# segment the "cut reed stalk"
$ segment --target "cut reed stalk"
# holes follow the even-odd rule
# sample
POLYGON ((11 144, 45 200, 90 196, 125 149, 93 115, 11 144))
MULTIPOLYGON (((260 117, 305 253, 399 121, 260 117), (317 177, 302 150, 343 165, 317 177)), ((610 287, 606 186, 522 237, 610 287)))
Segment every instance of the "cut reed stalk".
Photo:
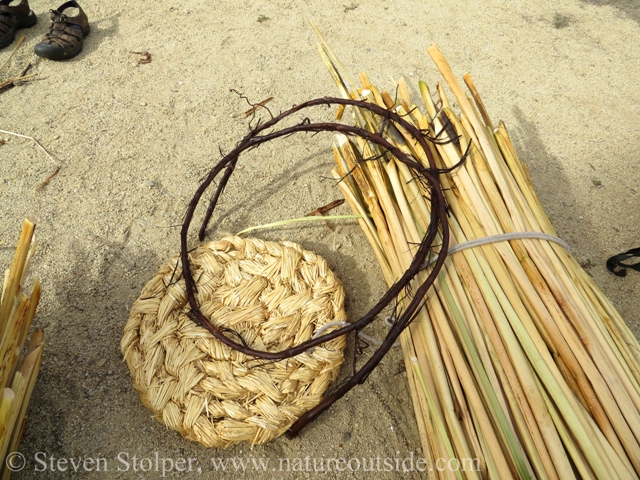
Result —
POLYGON ((0 387, 4 387, 0 408, 0 479, 9 478, 11 472, 5 462, 6 455, 17 450, 24 427, 28 402, 32 393, 42 360, 42 352, 44 344, 42 329, 34 332, 23 360, 20 360, 20 355, 34 316, 41 294, 40 281, 35 281, 32 293, 29 297, 21 292, 22 288, 21 284, 26 277, 34 250, 33 237, 35 226, 31 221, 25 219, 18 245, 11 267, 7 270, 2 290, 2 299, 0 306, 0 387))

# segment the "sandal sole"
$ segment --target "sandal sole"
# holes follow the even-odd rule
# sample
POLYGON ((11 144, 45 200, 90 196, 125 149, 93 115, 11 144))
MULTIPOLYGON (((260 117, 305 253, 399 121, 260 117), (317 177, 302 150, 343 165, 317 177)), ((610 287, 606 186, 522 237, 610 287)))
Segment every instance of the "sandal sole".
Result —
POLYGON ((28 16, 26 17, 17 18, 15 23, 9 31, 0 41, 0 48, 4 48, 14 42, 16 32, 22 28, 28 28, 34 26, 37 22, 37 18, 33 11, 30 11, 28 16))

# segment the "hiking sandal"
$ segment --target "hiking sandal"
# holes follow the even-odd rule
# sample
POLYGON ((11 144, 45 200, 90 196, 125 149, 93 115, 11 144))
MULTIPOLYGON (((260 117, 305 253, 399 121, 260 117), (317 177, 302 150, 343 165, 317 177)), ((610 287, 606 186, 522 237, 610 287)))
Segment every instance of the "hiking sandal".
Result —
POLYGON ((9 6, 15 0, 0 0, 0 49, 9 45, 14 41, 16 33, 18 29, 31 27, 35 25, 37 21, 35 14, 30 8, 27 0, 23 0, 16 6, 9 6))
POLYGON ((80 6, 75 0, 71 0, 63 4, 56 10, 51 10, 51 23, 49 32, 43 37, 42 41, 35 46, 35 54, 41 57, 53 60, 62 60, 72 58, 79 54, 82 51, 84 38, 89 34, 90 30, 87 16, 80 6), (75 8, 79 9, 79 13, 75 17, 70 17, 61 12, 69 8, 75 8))

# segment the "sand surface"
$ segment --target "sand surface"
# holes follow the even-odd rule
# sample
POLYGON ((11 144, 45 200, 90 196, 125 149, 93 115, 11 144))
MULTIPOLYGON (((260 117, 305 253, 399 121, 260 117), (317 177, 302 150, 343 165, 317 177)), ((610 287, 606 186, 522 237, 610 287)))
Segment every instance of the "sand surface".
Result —
MULTIPOLYGON (((522 160, 528 163, 537 192, 557 231, 619 310, 637 336, 640 332, 638 309, 639 273, 620 279, 605 271, 606 257, 639 245, 640 149, 640 10, 632 0, 554 2, 361 0, 336 2, 246 1, 138 2, 131 0, 82 3, 93 27, 81 56, 61 64, 36 58, 32 49, 48 27, 50 2, 31 0, 40 23, 22 32, 28 39, 0 75, 0 80, 17 75, 30 61, 38 79, 0 94, 0 129, 36 137, 62 165, 60 173, 42 191, 35 190, 57 167, 29 140, 0 133, 0 239, 0 266, 9 264, 23 217, 36 218, 39 247, 31 272, 42 280, 44 293, 34 326, 45 328, 47 346, 20 451, 27 457, 27 467, 14 478, 159 478, 163 472, 134 472, 133 458, 195 458, 190 472, 167 471, 167 478, 289 478, 420 478, 417 472, 306 472, 305 458, 418 458, 421 452, 400 351, 393 351, 370 377, 293 440, 282 438, 263 446, 211 450, 186 441, 154 420, 135 392, 118 347, 130 305, 158 267, 179 248, 178 225, 201 177, 247 132, 246 103, 230 90, 241 91, 255 102, 274 96, 269 106, 276 112, 312 98, 338 94, 316 51, 316 38, 306 19, 313 19, 353 75, 364 69, 378 86, 392 88, 391 79, 405 76, 416 99, 418 78, 434 86, 440 79, 425 50, 435 40, 458 75, 470 71, 493 119, 506 121, 522 160), (58 459, 105 458, 109 472, 54 471, 58 459), (217 473, 210 459, 234 459, 239 463, 217 473), (238 462, 252 458, 269 460, 266 471, 238 462), (152 63, 140 64, 133 52, 150 52, 152 63)), ((208 232, 211 239, 253 225, 300 216, 341 197, 336 184, 327 178, 332 164, 330 135, 296 137, 260 148, 240 161, 242 169, 231 181, 208 232)), ((355 319, 373 305, 385 289, 375 258, 355 222, 284 227, 260 233, 261 238, 294 240, 324 256, 345 284, 349 316, 355 319)), ((331 111, 319 109, 315 118, 331 118, 331 111)), ((0 51, 0 65, 6 60, 12 47, 0 51)), ((381 337, 383 325, 371 329, 381 337)), ((344 205, 335 213, 350 213, 344 205)))

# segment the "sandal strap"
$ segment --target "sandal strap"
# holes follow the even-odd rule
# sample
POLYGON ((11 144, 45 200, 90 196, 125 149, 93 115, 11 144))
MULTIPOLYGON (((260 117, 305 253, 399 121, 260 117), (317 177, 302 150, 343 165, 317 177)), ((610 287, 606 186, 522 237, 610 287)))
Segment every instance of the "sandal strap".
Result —
POLYGON ((6 35, 11 29, 15 23, 15 19, 13 17, 6 15, 0 14, 0 35, 6 35))
POLYGON ((30 8, 28 2, 24 0, 19 4, 14 6, 10 6, 9 4, 12 0, 4 0, 0 2, 0 14, 3 13, 15 16, 16 17, 24 17, 28 16, 30 12, 30 8))
POLYGON ((82 39, 81 35, 79 35, 75 32, 66 29, 61 32, 63 33, 49 34, 45 35, 45 41, 48 41, 48 43, 54 43, 64 49, 69 49, 75 47, 82 39))
POLYGON ((50 10, 52 15, 51 19, 54 20, 54 14, 64 16, 65 22, 71 24, 79 26, 84 29, 84 27, 88 22, 86 14, 78 3, 74 0, 70 0, 56 9, 57 10, 50 10), (67 16, 63 12, 68 8, 76 8, 80 11, 76 16, 72 17, 67 16))
POLYGON ((56 10, 50 10, 52 22, 50 26, 50 31, 43 37, 43 43, 55 44, 63 49, 67 50, 74 47, 83 40, 83 34, 82 25, 73 21, 76 17, 70 18, 56 10))

